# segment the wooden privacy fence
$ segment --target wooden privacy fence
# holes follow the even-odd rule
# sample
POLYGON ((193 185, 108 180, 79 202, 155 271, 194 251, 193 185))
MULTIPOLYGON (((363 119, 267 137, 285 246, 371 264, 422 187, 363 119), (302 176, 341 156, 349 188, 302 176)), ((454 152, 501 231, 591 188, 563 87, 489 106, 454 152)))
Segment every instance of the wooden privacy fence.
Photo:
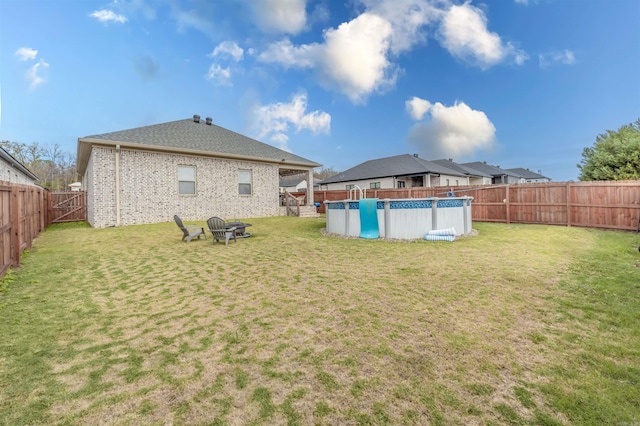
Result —
MULTIPOLYGON (((472 203, 472 217, 474 221, 544 224, 638 231, 640 226, 640 181, 610 181, 606 182, 583 182, 495 185, 460 187, 412 188, 392 189, 367 189, 367 197, 380 199, 423 198, 432 196, 446 197, 448 192, 452 191, 457 195, 469 195, 475 198, 472 203)), ((314 191, 314 200, 321 203, 326 200, 343 200, 349 198, 349 190, 314 191)), ((325 212, 323 203, 319 211, 325 212)))
POLYGON ((51 194, 51 223, 57 223, 79 221, 86 221, 86 192, 82 191, 72 191, 70 192, 55 192, 51 194))
POLYGON ((54 223, 86 220, 86 192, 75 192, 52 193, 41 187, 21 185, 10 183, 0 182, 0 278, 2 278, 10 267, 20 265, 20 254, 26 249, 31 249, 33 240, 49 225, 54 223))
POLYGON ((32 242, 38 235, 50 222, 49 208, 50 204, 49 192, 43 188, 31 186, 19 185, 0 182, 0 279, 11 266, 18 266, 20 261, 20 255, 24 250, 32 248, 32 242))

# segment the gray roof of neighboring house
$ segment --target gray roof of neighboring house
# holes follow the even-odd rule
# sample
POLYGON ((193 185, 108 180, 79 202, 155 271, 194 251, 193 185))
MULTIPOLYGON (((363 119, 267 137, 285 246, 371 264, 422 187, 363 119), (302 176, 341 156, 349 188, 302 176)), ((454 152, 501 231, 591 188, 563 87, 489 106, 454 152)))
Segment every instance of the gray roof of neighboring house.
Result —
POLYGON ((7 163, 18 170, 23 174, 31 179, 35 181, 39 181, 39 178, 28 169, 19 161, 15 159, 12 155, 7 152, 4 148, 0 147, 0 157, 7 163))
POLYGON ((487 164, 484 162, 472 162, 468 163, 463 163, 462 165, 469 168, 474 169, 491 176, 498 176, 507 175, 517 177, 524 177, 519 174, 509 170, 487 164))
POLYGON ((435 163, 451 169, 455 170, 468 176, 491 177, 491 175, 476 169, 473 169, 462 164, 455 163, 450 159, 431 160, 435 163))
POLYGON ((401 155, 370 160, 321 181, 322 184, 345 182, 379 178, 400 176, 423 175, 429 173, 440 174, 444 174, 456 176, 466 176, 463 173, 430 161, 408 154, 401 155))
POLYGON ((510 171, 511 172, 516 173, 525 178, 526 179, 547 179, 551 180, 547 177, 542 175, 523 168, 512 168, 508 169, 505 169, 510 171))
POLYGON ((293 176, 289 176, 281 177, 279 181, 279 186, 282 187, 289 187, 296 186, 302 182, 302 181, 306 181, 306 175, 304 176, 299 175, 295 175, 293 176))
POLYGON ((87 164, 92 145, 119 145, 123 148, 154 150, 218 157, 262 161, 281 164, 285 166, 318 167, 320 164, 224 128, 214 124, 206 124, 204 120, 197 122, 192 118, 107 133, 88 136, 78 139, 78 172, 82 175, 87 164))

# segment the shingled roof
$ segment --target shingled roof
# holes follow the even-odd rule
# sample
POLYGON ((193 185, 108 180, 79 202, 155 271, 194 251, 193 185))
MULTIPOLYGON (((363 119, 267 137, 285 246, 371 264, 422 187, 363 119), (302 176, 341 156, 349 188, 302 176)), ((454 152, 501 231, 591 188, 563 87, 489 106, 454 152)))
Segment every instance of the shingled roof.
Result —
POLYGON ((510 170, 500 168, 500 167, 490 165, 485 162, 472 162, 460 164, 461 165, 478 171, 486 174, 490 176, 512 176, 520 178, 523 177, 519 174, 510 170))
POLYGON ((208 118, 206 122, 193 118, 83 137, 78 139, 78 173, 83 174, 88 161, 92 145, 103 145, 146 150, 151 150, 226 158, 241 159, 276 163, 286 166, 318 167, 320 164, 224 128, 212 123, 208 118))
POLYGON ((371 160, 365 162, 345 171, 323 180, 321 183, 324 184, 344 182, 388 177, 422 175, 429 173, 438 174, 443 174, 457 176, 465 176, 463 173, 420 158, 416 156, 408 154, 401 155, 371 160))
POLYGON ((464 174, 466 176, 491 177, 491 175, 486 173, 479 170, 473 169, 464 165, 456 163, 450 159, 440 159, 438 160, 433 160, 433 162, 440 165, 457 171, 464 174))
POLYGON ((527 169, 521 168, 509 168, 508 170, 511 172, 516 173, 526 179, 549 179, 549 178, 538 173, 533 172, 527 169))
POLYGON ((280 177, 279 182, 279 186, 282 187, 289 187, 296 186, 307 179, 307 175, 305 174, 297 174, 295 175, 280 177))

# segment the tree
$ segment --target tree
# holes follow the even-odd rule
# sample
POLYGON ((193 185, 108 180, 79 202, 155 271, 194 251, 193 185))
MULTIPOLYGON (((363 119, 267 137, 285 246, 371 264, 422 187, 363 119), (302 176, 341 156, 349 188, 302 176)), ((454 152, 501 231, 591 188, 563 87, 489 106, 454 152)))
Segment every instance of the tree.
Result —
POLYGON ((26 166, 27 164, 26 157, 25 157, 27 149, 26 144, 18 142, 5 140, 0 142, 0 147, 1 147, 22 164, 26 166))
POLYGON ((634 123, 624 125, 617 131, 608 130, 605 134, 599 134, 593 147, 588 147, 583 150, 581 163, 577 165, 581 172, 579 181, 600 180, 635 180, 640 179, 640 118, 634 123))
POLYGON ((318 171, 314 171, 314 178, 319 180, 323 180, 339 173, 332 168, 330 167, 328 168, 322 168, 318 171))
POLYGON ((37 176, 40 180, 40 184, 46 188, 53 190, 68 190, 68 184, 72 182, 75 177, 76 173, 75 159, 73 155, 62 151, 58 144, 43 146, 35 142, 28 145, 22 142, 6 141, 0 141, 0 146, 12 156, 37 176))

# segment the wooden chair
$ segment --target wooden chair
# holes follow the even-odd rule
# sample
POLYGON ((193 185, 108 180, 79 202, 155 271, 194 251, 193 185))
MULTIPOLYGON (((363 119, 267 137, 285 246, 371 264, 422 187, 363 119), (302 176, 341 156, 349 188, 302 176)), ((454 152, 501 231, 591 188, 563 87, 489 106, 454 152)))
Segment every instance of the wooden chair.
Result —
POLYGON ((186 238, 189 243, 193 238, 197 237, 199 239, 202 234, 206 238, 206 234, 204 228, 192 225, 188 226, 185 226, 180 218, 176 215, 174 215, 174 219, 176 223, 183 232, 182 242, 186 238))
POLYGON ((226 245, 228 245, 229 240, 236 242, 236 226, 227 226, 224 220, 218 217, 212 217, 207 220, 209 230, 212 234, 214 239, 214 243, 220 241, 224 239, 226 245))

